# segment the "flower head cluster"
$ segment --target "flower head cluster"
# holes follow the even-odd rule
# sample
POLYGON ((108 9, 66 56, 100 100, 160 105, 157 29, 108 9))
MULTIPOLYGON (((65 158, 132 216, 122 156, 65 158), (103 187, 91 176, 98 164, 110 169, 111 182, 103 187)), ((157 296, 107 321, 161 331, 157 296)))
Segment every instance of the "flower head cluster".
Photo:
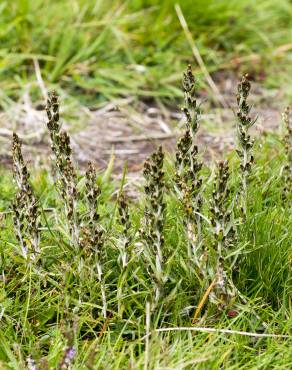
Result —
POLYGON ((247 190, 247 183, 251 168, 254 158, 251 150, 254 144, 254 140, 250 137, 249 131, 250 127, 254 124, 256 120, 251 117, 250 114, 251 106, 248 104, 247 99, 250 93, 251 85, 247 74, 242 77, 242 78, 238 85, 237 102, 238 107, 237 116, 237 127, 239 147, 237 151, 241 161, 240 167, 241 171, 242 193, 241 200, 242 198, 241 207, 244 215, 246 214, 247 190))
POLYGON ((59 100, 55 90, 49 94, 46 110, 48 119, 47 126, 50 132, 52 150, 55 156, 55 161, 57 169, 57 177, 58 175, 57 183, 60 193, 64 201, 66 213, 72 238, 74 244, 78 244, 80 229, 80 216, 77 209, 77 206, 80 195, 77 189, 77 176, 71 158, 72 151, 70 142, 70 138, 66 131, 61 131, 61 128, 59 120, 59 100))
POLYGON ((65 349, 65 350, 63 357, 58 365, 57 369, 60 370, 66 370, 71 369, 72 365, 72 363, 76 355, 76 349, 72 346, 70 346, 65 349))
POLYGON ((123 233, 123 234, 125 238, 124 244, 126 249, 128 247, 131 240, 131 235, 130 237, 129 231, 131 227, 131 223, 129 209, 129 205, 126 197, 123 193, 119 196, 118 205, 118 211, 120 224, 122 225, 123 233))
POLYGON ((210 295, 211 301, 215 302, 218 308, 225 309, 237 293, 232 282, 228 277, 228 273, 225 269, 225 263, 226 249, 233 241, 235 231, 234 230, 231 217, 232 213, 229 200, 230 196, 230 192, 228 184, 229 176, 229 166, 227 160, 219 162, 215 180, 214 188, 210 202, 211 222, 215 248, 215 259, 209 259, 209 266, 208 270, 213 272, 211 278, 213 280, 215 275, 216 282, 215 286, 210 295))
POLYGON ((186 118, 186 128, 182 138, 178 141, 176 155, 176 160, 175 164, 176 172, 175 178, 177 189, 188 217, 193 221, 196 219, 195 212, 199 212, 203 201, 199 195, 202 183, 202 179, 199 177, 199 173, 202 167, 202 163, 197 159, 198 152, 198 148, 195 144, 195 136, 199 128, 200 112, 195 96, 195 79, 192 72, 191 66, 189 65, 186 73, 184 73, 183 78, 184 103, 183 111, 186 118))
POLYGON ((103 236, 104 232, 99 223, 100 215, 98 211, 99 199, 101 194, 101 190, 96 181, 97 179, 96 170, 92 162, 89 162, 87 170, 85 174, 85 197, 87 208, 87 212, 82 221, 81 235, 80 240, 80 245, 87 251, 100 253, 103 242, 103 236))
POLYGON ((27 258, 29 252, 34 258, 40 251, 39 245, 40 239, 39 227, 40 225, 39 218, 40 214, 37 205, 37 200, 29 181, 30 174, 24 161, 21 148, 22 144, 16 133, 13 134, 12 149, 13 166, 14 178, 18 187, 18 192, 16 195, 12 206, 14 214, 13 218, 15 233, 18 240, 21 246, 23 257, 27 258))
POLYGON ((218 252, 221 258, 221 246, 229 241, 229 237, 233 234, 233 228, 230 228, 229 222, 230 224, 231 214, 229 197, 230 191, 228 186, 229 172, 229 166, 227 161, 219 161, 218 168, 215 180, 215 185, 212 194, 211 205, 210 209, 211 215, 211 223, 214 228, 214 233, 216 236, 219 248, 218 252))
POLYGON ((147 264, 152 267, 149 272, 155 287, 155 297, 154 302, 157 303, 161 295, 166 277, 163 270, 163 255, 164 237, 163 232, 165 220, 165 214, 166 204, 164 200, 164 192, 165 190, 163 165, 164 161, 164 154, 161 145, 150 157, 145 163, 143 172, 145 180, 145 184, 144 188, 146 196, 146 203, 142 228, 141 232, 141 236, 145 244, 145 255, 147 259, 147 264))
POLYGON ((193 139, 199 128, 200 109, 197 104, 197 101, 195 97, 195 78, 192 71, 191 65, 188 65, 187 71, 183 75, 182 88, 183 88, 185 104, 183 108, 183 111, 186 117, 186 125, 187 129, 190 129, 191 135, 193 139))
MULTIPOLYGON (((161 145, 157 151, 153 153, 149 159, 145 163, 143 172, 146 183, 144 187, 147 199, 144 221, 145 221, 145 227, 143 231, 143 234, 149 244, 156 248, 157 252, 161 253, 161 248, 164 242, 164 238, 162 234, 164 223, 164 219, 165 203, 163 198, 164 192, 164 169, 163 171, 164 154, 161 145)), ((163 259, 161 255, 159 259, 163 259)))

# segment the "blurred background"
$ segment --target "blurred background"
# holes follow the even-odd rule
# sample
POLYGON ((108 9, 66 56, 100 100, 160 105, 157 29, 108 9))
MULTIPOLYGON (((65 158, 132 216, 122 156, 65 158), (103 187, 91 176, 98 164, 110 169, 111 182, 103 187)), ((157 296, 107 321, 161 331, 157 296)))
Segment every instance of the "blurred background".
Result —
POLYGON ((31 158, 43 162, 48 150, 44 110, 47 91, 55 88, 61 97, 63 125, 71 132, 75 155, 81 166, 90 159, 94 159, 102 168, 115 158, 115 167, 119 169, 127 159, 132 171, 138 171, 143 161, 159 140, 171 148, 180 126, 180 107, 182 103, 181 78, 187 64, 191 63, 198 82, 198 93, 203 109, 201 137, 202 144, 212 155, 233 145, 234 129, 233 111, 236 91, 236 84, 242 73, 249 73, 253 82, 253 99, 255 114, 259 115, 258 130, 273 129, 279 125, 282 110, 292 99, 291 75, 292 67, 292 2, 288 0, 77 0, 0 0, 0 162, 6 164, 10 161, 9 142, 12 131, 16 130, 23 138, 26 151, 31 158))

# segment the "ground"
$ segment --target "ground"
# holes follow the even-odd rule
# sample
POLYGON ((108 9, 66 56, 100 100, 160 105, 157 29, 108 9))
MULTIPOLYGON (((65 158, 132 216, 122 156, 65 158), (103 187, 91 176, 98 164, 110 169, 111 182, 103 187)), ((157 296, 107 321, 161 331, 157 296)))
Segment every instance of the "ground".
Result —
MULTIPOLYGON (((160 142, 170 153, 175 147, 176 138, 179 136, 182 123, 182 115, 180 108, 181 101, 177 100, 177 106, 169 106, 165 104, 158 104, 153 101, 136 101, 133 96, 103 103, 98 109, 91 109, 78 103, 61 102, 61 111, 63 127, 70 132, 74 153, 74 157, 82 169, 90 161, 95 162, 101 170, 109 165, 110 159, 114 160, 114 172, 121 175, 121 170, 127 161, 129 173, 139 175, 144 161, 160 142)), ((45 165, 50 150, 48 133, 46 127, 46 115, 44 109, 45 100, 33 102, 28 88, 20 101, 12 106, 10 110, 0 113, 0 136, 2 143, 0 154, 1 163, 8 165, 11 161, 10 146, 10 139, 14 129, 24 140, 24 151, 26 156, 32 164, 41 162, 45 165)), ((198 137, 198 143, 207 158, 213 157, 218 159, 218 153, 232 148, 236 137, 235 124, 236 118, 234 114, 236 87, 237 82, 235 73, 226 77, 223 73, 216 82, 228 106, 224 107, 208 101, 207 91, 199 91, 202 108, 201 128, 198 137)), ((255 127, 255 135, 264 131, 277 131, 281 121, 281 92, 274 90, 269 91, 261 87, 260 83, 254 82, 250 99, 254 106, 253 113, 257 120, 255 127)))

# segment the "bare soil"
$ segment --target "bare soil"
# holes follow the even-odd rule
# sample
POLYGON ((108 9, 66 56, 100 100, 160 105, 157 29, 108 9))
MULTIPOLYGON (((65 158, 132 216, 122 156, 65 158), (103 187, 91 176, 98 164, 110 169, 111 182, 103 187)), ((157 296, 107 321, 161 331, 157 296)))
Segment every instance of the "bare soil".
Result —
MULTIPOLYGON (((179 108, 168 108, 143 102, 137 102, 131 97, 104 104, 97 110, 92 111, 84 107, 62 106, 61 113, 64 128, 70 132, 75 159, 82 169, 89 161, 94 161, 100 169, 107 168, 110 159, 114 157, 114 172, 119 174, 127 161, 129 173, 138 174, 142 167, 144 161, 159 143, 170 151, 174 150, 176 139, 181 133, 183 126, 183 118, 179 108)), ((50 154, 49 138, 46 127, 46 117, 44 111, 40 109, 40 104, 31 102, 29 88, 22 99, 5 111, 0 112, 0 164, 7 166, 11 163, 10 146, 10 140, 13 131, 17 131, 22 138, 24 144, 23 148, 26 159, 32 164, 48 165, 48 158, 50 154)), ((234 88, 237 84, 231 78, 221 79, 219 89, 225 92, 223 96, 231 108, 211 106, 207 101, 207 94, 203 91, 200 97, 203 111, 200 130, 198 136, 198 145, 208 158, 212 157, 219 158, 222 151, 229 150, 234 146, 236 133, 234 113, 232 107, 235 108, 234 88)), ((253 94, 250 98, 254 105, 253 113, 259 117, 254 130, 255 135, 263 131, 273 131, 278 129, 281 119, 280 106, 276 107, 281 98, 280 94, 272 91, 264 91, 256 83, 253 87, 253 94)))

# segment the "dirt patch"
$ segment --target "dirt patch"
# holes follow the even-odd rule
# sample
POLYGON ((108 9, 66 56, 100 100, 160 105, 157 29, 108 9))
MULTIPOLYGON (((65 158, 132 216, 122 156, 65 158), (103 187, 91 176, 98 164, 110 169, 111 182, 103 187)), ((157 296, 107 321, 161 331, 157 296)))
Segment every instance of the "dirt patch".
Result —
MULTIPOLYGON (((179 109, 168 109, 163 106, 158 107, 141 102, 137 103, 134 99, 127 98, 108 103, 93 112, 83 107, 62 106, 61 113, 64 128, 69 131, 72 141, 74 157, 82 169, 89 160, 94 161, 100 169, 106 168, 110 160, 114 155, 114 172, 119 174, 127 161, 130 174, 140 172, 144 161, 158 144, 162 144, 169 151, 174 150, 176 139, 180 134, 183 126, 183 119, 179 109)), ((49 140, 46 125, 46 117, 44 111, 40 109, 40 104, 32 104, 28 90, 21 101, 13 105, 5 112, 0 112, 0 162, 6 166, 11 162, 10 149, 10 139, 13 131, 17 131, 24 141, 24 154, 31 164, 37 164, 47 165, 50 152, 49 140)), ((201 126, 198 136, 198 144, 207 157, 219 157, 221 152, 234 147, 235 127, 235 120, 232 108, 225 109, 208 105, 205 101, 204 91, 199 99, 203 102, 204 115, 202 115, 201 126)), ((280 111, 275 106, 280 97, 264 91, 256 85, 253 89, 253 95, 250 99, 256 107, 253 111, 259 116, 255 129, 255 134, 262 131, 276 130, 279 125, 281 118, 280 111)), ((234 108, 234 84, 231 79, 221 82, 220 89, 225 92, 224 97, 234 108)))

